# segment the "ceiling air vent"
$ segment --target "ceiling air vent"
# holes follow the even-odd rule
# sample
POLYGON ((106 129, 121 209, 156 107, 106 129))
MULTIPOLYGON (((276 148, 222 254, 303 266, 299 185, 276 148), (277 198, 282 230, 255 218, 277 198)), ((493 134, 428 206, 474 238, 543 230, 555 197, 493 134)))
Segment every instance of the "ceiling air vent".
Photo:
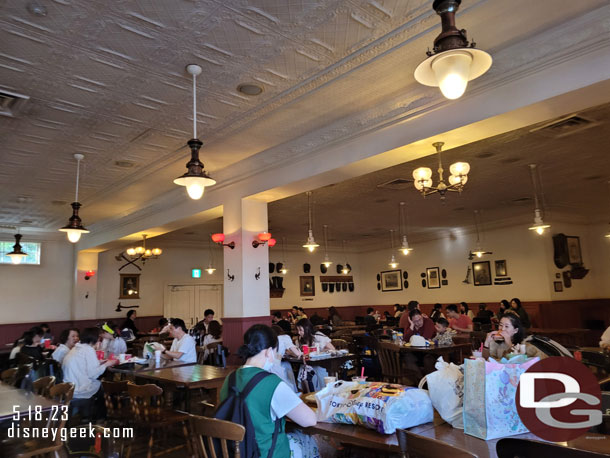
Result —
POLYGON ((402 190, 406 189, 411 185, 412 187, 413 180, 406 179, 402 178, 397 178, 377 185, 377 188, 385 189, 398 190, 402 190))
POLYGON ((6 90, 0 88, 0 116, 15 117, 23 107, 25 103, 29 100, 29 96, 27 96, 6 90))
POLYGON ((570 135, 595 126, 600 123, 577 115, 573 115, 571 116, 562 118, 533 129, 529 132, 535 132, 553 138, 561 138, 565 136, 570 135))

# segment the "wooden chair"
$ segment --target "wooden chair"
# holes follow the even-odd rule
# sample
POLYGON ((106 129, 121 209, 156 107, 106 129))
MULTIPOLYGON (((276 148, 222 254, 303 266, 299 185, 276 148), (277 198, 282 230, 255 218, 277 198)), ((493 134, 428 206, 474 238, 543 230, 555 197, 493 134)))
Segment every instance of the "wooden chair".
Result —
MULTIPOLYGON (((191 444, 187 428, 187 424, 189 420, 189 414, 164 408, 161 407, 161 395, 164 393, 162 388, 154 384, 138 385, 128 384, 127 390, 130 397, 131 412, 133 425, 140 430, 148 430, 149 434, 147 458, 153 457, 153 449, 156 433, 165 431, 171 425, 181 424, 185 440, 185 444, 163 450, 164 453, 169 453, 182 448, 186 445, 188 451, 188 455, 191 455, 191 444)), ((129 443, 126 457, 130 458, 133 441, 129 443)))
POLYGON ((64 382, 53 386, 49 389, 47 397, 50 399, 60 403, 64 405, 68 405, 71 401, 73 397, 74 391, 74 383, 64 382))
POLYGON ((541 442, 524 439, 510 438, 499 439, 496 445, 496 451, 499 458, 529 458, 552 457, 554 456, 564 458, 590 458, 608 456, 606 453, 581 450, 576 449, 548 442, 541 442))
POLYGON ((31 364, 35 365, 36 361, 33 357, 26 354, 20 351, 21 352, 17 353, 16 358, 15 358, 18 365, 26 365, 31 364))
POLYGON ((197 356, 197 364, 204 364, 205 360, 204 356, 205 352, 205 347, 201 346, 197 346, 196 348, 197 356))
POLYGON ((471 452, 451 445, 436 439, 429 438, 418 435, 402 429, 397 429, 396 432, 402 458, 434 458, 442 456, 449 456, 452 458, 478 458, 477 455, 471 452))
POLYGON ((218 439, 222 458, 228 458, 232 456, 236 458, 240 458, 239 443, 243 440, 245 433, 245 428, 241 425, 227 421, 198 416, 191 416, 190 423, 195 443, 195 447, 198 457, 205 458, 219 458, 216 452, 214 443, 214 439, 218 439), (233 453, 229 454, 229 447, 234 447, 233 453), (226 441, 234 441, 231 445, 226 441))
POLYGON ((46 376, 38 379, 34 381, 32 385, 33 387, 33 392, 38 395, 47 397, 50 389, 55 383, 55 376, 46 376))
POLYGON ((16 375, 15 376, 15 381, 14 385, 17 387, 20 387, 22 380, 29 374, 30 374, 34 366, 31 362, 30 364, 23 364, 18 366, 16 375))
POLYGON ((128 391, 128 380, 115 382, 107 381, 102 381, 102 385, 104 393, 104 398, 107 414, 106 416, 108 420, 120 422, 128 418, 130 410, 128 391))
POLYGON ((3 371, 0 375, 0 379, 3 383, 14 386, 16 382, 16 378, 18 370, 18 368, 14 367, 16 368, 11 368, 3 371))
POLYGON ((399 347, 395 344, 386 342, 379 342, 377 345, 377 351, 382 371, 383 380, 392 383, 409 384, 413 384, 413 377, 410 377, 403 364, 399 347))
POLYGON ((337 350, 347 349, 348 347, 348 343, 346 340, 342 339, 333 339, 332 338, 331 343, 337 350))

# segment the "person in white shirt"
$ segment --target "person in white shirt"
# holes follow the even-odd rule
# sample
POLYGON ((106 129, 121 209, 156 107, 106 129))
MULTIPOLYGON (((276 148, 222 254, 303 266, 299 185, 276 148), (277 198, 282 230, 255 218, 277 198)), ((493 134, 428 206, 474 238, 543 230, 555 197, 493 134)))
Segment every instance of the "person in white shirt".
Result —
POLYGON ((608 327, 604 332, 601 337, 601 339, 599 343, 599 346, 604 349, 609 349, 610 351, 610 327, 608 327))
POLYGON ((284 331, 281 327, 275 325, 271 328, 276 332, 278 341, 278 347, 275 355, 276 357, 272 368, 268 371, 275 374, 283 380, 293 391, 297 392, 296 382, 291 364, 287 361, 282 361, 282 359, 285 355, 299 358, 303 354, 293 342, 290 336, 286 335, 284 331))
MULTIPOLYGON (((118 363, 117 359, 104 362, 98 361, 94 347, 98 341, 100 332, 98 328, 85 328, 80 336, 80 342, 76 343, 69 353, 64 357, 62 366, 64 375, 64 382, 69 382, 74 384, 74 399, 91 399, 91 405, 94 409, 92 416, 93 419, 105 417, 105 409, 103 393, 101 383, 98 379, 105 371, 105 369, 118 363)), ((88 416, 86 413, 82 416, 88 416)))
POLYGON ((68 353, 79 341, 79 333, 78 329, 73 328, 71 329, 66 329, 60 334, 59 341, 60 343, 58 347, 53 351, 52 358, 61 364, 68 353))
POLYGON ((205 336, 203 340, 202 346, 204 349, 204 357, 203 361, 206 362, 210 354, 214 352, 214 350, 207 349, 209 344, 218 343, 222 343, 222 326, 218 321, 214 320, 209 323, 208 328, 208 332, 205 336))
POLYGON ((118 355, 127 353, 127 345, 124 339, 119 336, 119 330, 117 326, 112 323, 105 323, 101 327, 101 340, 96 348, 97 350, 101 350, 108 353, 108 355, 113 354, 118 358, 118 355))
POLYGON ((178 318, 173 318, 170 320, 169 331, 170 336, 174 338, 170 350, 162 350, 162 358, 189 363, 197 363, 196 344, 192 336, 188 335, 186 326, 183 320, 178 318))

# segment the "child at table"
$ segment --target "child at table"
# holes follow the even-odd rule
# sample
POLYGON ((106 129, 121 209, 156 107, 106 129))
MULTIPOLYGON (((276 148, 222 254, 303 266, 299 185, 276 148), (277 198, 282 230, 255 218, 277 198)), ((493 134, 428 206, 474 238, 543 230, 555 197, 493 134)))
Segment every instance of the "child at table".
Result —
POLYGON ((437 333, 433 340, 435 344, 440 346, 447 345, 453 345, 452 335, 453 333, 448 329, 449 323, 445 318, 439 318, 435 324, 435 328, 437 333))

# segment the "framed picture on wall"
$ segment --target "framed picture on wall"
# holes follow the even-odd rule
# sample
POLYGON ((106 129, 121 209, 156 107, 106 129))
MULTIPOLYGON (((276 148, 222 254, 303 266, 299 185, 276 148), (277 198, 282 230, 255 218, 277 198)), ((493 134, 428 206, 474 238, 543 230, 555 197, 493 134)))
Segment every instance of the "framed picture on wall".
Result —
POLYGON ((427 284, 428 289, 435 289, 441 287, 440 280, 440 276, 439 267, 434 267, 430 268, 426 268, 426 272, 427 284))
POLYGON ((579 237, 575 236, 566 236, 567 249, 569 262, 571 264, 578 264, 578 265, 582 264, 582 257, 581 250, 580 241, 579 237))
POLYGON ((315 296, 315 287, 314 276, 300 276, 300 296, 315 296))
POLYGON ((140 299, 139 292, 139 280, 140 274, 120 274, 120 284, 119 299, 140 299))
POLYGON ((495 263, 495 276, 498 277, 503 277, 507 276, 507 271, 506 260, 496 260, 495 263))
POLYGON ((402 272, 399 268, 398 270, 386 271, 381 272, 381 277, 382 291, 386 292, 389 291, 398 291, 402 290, 402 272))
POLYGON ((492 283, 490 265, 490 261, 482 261, 480 262, 473 262, 472 265, 473 278, 473 282, 475 286, 480 286, 491 285, 492 283))
POLYGON ((557 292, 563 292, 563 283, 560 281, 555 281, 554 284, 554 291, 557 292))

